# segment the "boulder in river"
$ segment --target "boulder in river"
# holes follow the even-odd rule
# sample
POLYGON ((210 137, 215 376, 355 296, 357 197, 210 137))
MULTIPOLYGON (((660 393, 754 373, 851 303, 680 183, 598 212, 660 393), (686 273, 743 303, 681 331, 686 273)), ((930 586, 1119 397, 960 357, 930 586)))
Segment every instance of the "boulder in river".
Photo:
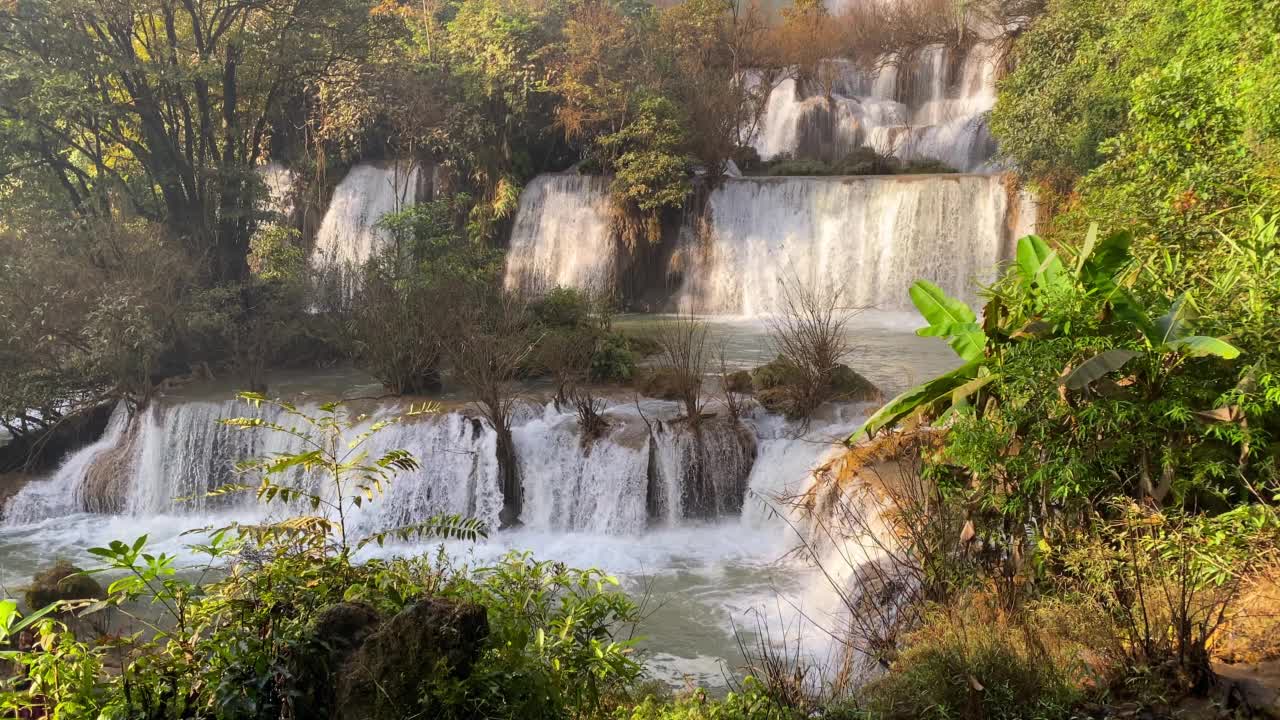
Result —
POLYGON ((25 599, 28 608, 33 611, 56 601, 95 600, 106 598, 105 592, 100 584, 81 569, 64 560, 58 560, 53 566, 36 574, 30 587, 26 590, 25 599))

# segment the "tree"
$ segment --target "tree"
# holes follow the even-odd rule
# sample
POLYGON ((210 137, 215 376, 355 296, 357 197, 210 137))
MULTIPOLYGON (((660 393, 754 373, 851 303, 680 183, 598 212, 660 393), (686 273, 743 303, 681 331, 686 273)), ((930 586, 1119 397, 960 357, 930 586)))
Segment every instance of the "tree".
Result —
POLYGON ((664 9, 659 20, 660 61, 664 69, 664 88, 686 116, 691 154, 699 160, 713 181, 723 175, 728 162, 739 148, 750 145, 774 84, 781 77, 770 69, 780 65, 762 10, 756 3, 744 5, 729 0, 691 0, 664 9), (758 83, 747 82, 747 71, 764 68, 758 83))
POLYGON ((523 493, 512 432, 512 413, 519 399, 515 383, 523 366, 534 351, 539 339, 533 336, 532 316, 525 301, 520 297, 503 292, 493 284, 468 283, 457 288, 463 300, 457 309, 446 347, 453 376, 471 392, 484 416, 496 434, 499 480, 504 499, 500 520, 504 528, 516 525, 522 512, 523 493))
POLYGON ((150 393, 152 377, 168 360, 165 354, 179 332, 180 299, 191 279, 184 256, 167 248, 162 228, 140 221, 129 223, 94 222, 87 227, 51 224, 28 233, 0 230, 0 319, 0 421, 14 437, 38 438, 68 419, 116 398, 144 404, 150 393))
POLYGON ((468 240, 461 226, 470 199, 463 194, 414 205, 403 211, 386 216, 379 222, 392 238, 387 248, 365 264, 352 306, 348 329, 357 361, 379 379, 390 392, 397 394, 437 391, 441 385, 440 360, 456 319, 455 314, 465 299, 458 289, 472 286, 495 287, 501 271, 501 253, 468 240))
POLYGON ((213 282, 236 281, 248 276, 246 258, 257 215, 258 182, 255 171, 283 107, 331 70, 339 59, 361 57, 372 38, 367 7, 356 0, 236 0, 211 4, 173 0, 130 0, 125 3, 19 0, 0 13, 0 105, 11 166, 49 173, 64 191, 69 205, 79 216, 101 216, 119 208, 164 222, 213 282))

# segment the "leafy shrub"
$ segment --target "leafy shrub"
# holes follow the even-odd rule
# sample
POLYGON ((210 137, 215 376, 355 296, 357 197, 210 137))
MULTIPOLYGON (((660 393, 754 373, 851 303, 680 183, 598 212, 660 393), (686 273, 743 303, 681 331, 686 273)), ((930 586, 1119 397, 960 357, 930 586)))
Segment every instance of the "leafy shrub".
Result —
POLYGON ((396 394, 420 393, 438 390, 441 383, 440 367, 445 343, 461 309, 458 305, 471 297, 468 287, 496 287, 502 266, 502 254, 466 238, 458 219, 469 200, 464 194, 420 204, 382 218, 380 224, 391 236, 392 242, 362 268, 362 277, 351 315, 350 330, 356 361, 396 394))
POLYGON ((795 159, 785 158, 769 162, 767 166, 766 174, 772 176, 823 176, 835 174, 831 166, 820 160, 795 159))
POLYGON ((616 590, 619 581, 598 570, 573 570, 560 563, 534 561, 528 553, 511 553, 491 566, 479 569, 447 588, 444 593, 488 607, 490 634, 486 650, 468 678, 460 685, 435 689, 441 696, 454 698, 455 717, 507 718, 511 720, 566 717, 598 711, 606 697, 633 683, 640 676, 640 665, 632 656, 631 630, 639 618, 639 609, 627 595, 616 590))
POLYGON ((536 319, 545 326, 553 328, 577 328, 588 324, 593 309, 590 297, 583 291, 574 288, 555 286, 544 296, 532 304, 530 309, 536 319))
POLYGON ((623 333, 623 337, 625 337, 629 348, 637 357, 643 358, 658 354, 662 351, 661 344, 656 338, 649 334, 639 333, 623 333))
POLYGON ((616 332, 608 332, 600 335, 596 340, 590 359, 590 375, 593 380, 607 382, 611 381, 620 382, 630 381, 636 370, 636 359, 628 338, 616 332))
POLYGON ((896 174, 947 174, 959 172, 956 169, 939 160, 930 158, 917 158, 899 166, 895 171, 896 174))
POLYGON ((688 140, 686 126, 679 107, 668 98, 660 96, 648 96, 637 99, 633 118, 618 131, 598 139, 601 149, 613 159, 614 177, 612 188, 613 196, 623 203, 646 213, 653 213, 665 208, 678 208, 682 206, 690 189, 690 162, 683 150, 688 140))
POLYGON ((895 156, 883 154, 868 146, 862 146, 855 149, 844 157, 833 163, 833 173, 841 175, 873 175, 892 174, 900 169, 900 162, 895 156))

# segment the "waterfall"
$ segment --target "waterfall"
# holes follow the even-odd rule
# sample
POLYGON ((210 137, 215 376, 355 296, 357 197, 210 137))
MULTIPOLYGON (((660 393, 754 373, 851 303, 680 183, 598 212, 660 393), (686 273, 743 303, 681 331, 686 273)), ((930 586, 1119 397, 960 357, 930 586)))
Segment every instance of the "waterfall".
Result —
POLYGON ((27 483, 11 498, 5 509, 4 517, 7 522, 14 524, 25 524, 71 512, 79 506, 77 493, 89 469, 98 457, 118 446, 124 436, 129 423, 129 415, 125 404, 121 403, 116 406, 101 437, 96 441, 70 455, 48 480, 27 483))
POLYGON ((415 202, 419 171, 417 164, 405 162, 385 164, 362 163, 354 166, 336 187, 315 239, 312 262, 318 267, 344 272, 360 266, 382 248, 387 240, 386 235, 376 224, 386 214, 404 209, 415 202))
POLYGON ((616 256, 609 220, 609 177, 570 174, 553 174, 536 177, 522 191, 508 251, 505 280, 506 287, 538 294, 557 286, 575 287, 596 293, 613 289, 616 256))
POLYGON ((282 221, 288 224, 293 218, 297 205, 295 194, 296 174, 291 170, 278 163, 272 162, 259 167, 258 172, 267 190, 262 209, 275 216, 275 220, 282 221))
POLYGON ((649 465, 649 449, 641 420, 629 413, 608 412, 610 427, 605 437, 587 444, 582 443, 573 415, 560 412, 549 406, 541 416, 514 429, 513 433, 525 492, 522 523, 538 529, 636 533, 643 531, 647 525, 646 506, 646 483, 649 465))
POLYGON ((680 304, 693 311, 754 315, 778 311, 782 292, 781 281, 795 280, 812 286, 842 288, 847 302, 855 306, 889 309, 908 307, 910 283, 922 278, 935 282, 950 294, 973 301, 978 282, 990 282, 1006 250, 1010 210, 1009 193, 998 176, 935 175, 919 176, 823 178, 777 178, 727 181, 709 197, 710 226, 691 253, 696 270, 687 273, 680 304))
MULTIPOLYGON (((675 405, 652 401, 644 419, 630 402, 606 409, 610 429, 602 438, 583 443, 574 412, 549 407, 518 413, 513 432, 526 498, 521 523, 535 529, 630 533, 642 532, 651 521, 675 525, 687 518, 709 518, 739 514, 754 456, 741 431, 720 420, 704 423, 700 446, 689 431, 657 418, 675 413, 675 405), (661 477, 662 499, 649 499, 653 477, 661 477), (649 517, 651 507, 662 507, 660 517, 649 517)), ((260 478, 237 472, 238 462, 304 450, 301 439, 264 428, 245 430, 220 423, 227 418, 252 417, 285 427, 307 427, 298 417, 269 405, 254 409, 237 400, 158 402, 131 420, 119 409, 101 440, 75 453, 53 477, 27 484, 8 505, 5 520, 13 525, 89 511, 138 517, 179 514, 258 517, 267 512, 249 493, 208 494, 231 483, 256 485, 260 478)), ((481 420, 457 411, 405 420, 380 430, 362 447, 373 459, 393 449, 406 449, 419 460, 420 468, 394 477, 381 498, 357 510, 349 519, 352 528, 369 532, 403 526, 441 513, 476 517, 495 529, 503 502, 498 480, 495 433, 481 420)), ((332 488, 297 471, 276 480, 329 498, 332 488)), ((353 436, 404 410, 396 404, 377 407, 349 433, 353 436)), ((305 502, 282 510, 287 513, 306 512, 305 502)), ((303 406, 302 414, 319 415, 319 406, 303 406)))
POLYGON ((906 57, 891 55, 875 59, 871 71, 845 60, 824 61, 817 74, 828 81, 831 93, 827 98, 825 88, 800 88, 793 79, 784 79, 771 91, 754 145, 763 159, 788 156, 836 161, 858 146, 866 146, 906 162, 931 158, 963 173, 990 170, 996 147, 987 129, 986 115, 994 106, 996 69, 994 43, 977 42, 963 54, 956 77, 950 77, 953 51, 941 45, 929 45, 906 57))

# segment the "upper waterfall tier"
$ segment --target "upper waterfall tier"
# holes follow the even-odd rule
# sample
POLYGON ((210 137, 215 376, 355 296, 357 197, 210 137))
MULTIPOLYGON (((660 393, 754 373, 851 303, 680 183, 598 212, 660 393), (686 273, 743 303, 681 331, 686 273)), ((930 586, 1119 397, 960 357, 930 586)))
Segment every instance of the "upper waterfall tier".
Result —
POLYGON ((541 293, 557 285, 578 288, 597 293, 611 290, 614 285, 615 255, 609 228, 609 177, 568 174, 551 174, 537 177, 522 190, 507 257, 505 284, 510 289, 541 293))
POLYGON ((1033 215, 1022 193, 1011 194, 1000 177, 981 175, 894 176, 890 177, 784 178, 727 181, 709 198, 708 221, 702 237, 692 240, 680 300, 682 307, 697 312, 761 315, 779 311, 784 281, 798 281, 812 287, 841 289, 846 302, 865 308, 895 309, 909 306, 908 288, 917 279, 929 279, 952 295, 973 300, 980 283, 991 282, 1014 237, 1029 231, 1033 215))
POLYGON ((890 56, 878 58, 870 70, 845 60, 828 60, 819 67, 817 81, 799 84, 793 79, 782 80, 772 90, 754 145, 764 160, 782 156, 837 161, 862 146, 904 161, 931 159, 963 172, 989 171, 996 148, 987 128, 986 116, 995 104, 996 63, 993 43, 978 42, 958 57, 958 51, 939 45, 927 46, 906 57, 890 56))
POLYGON ((316 236, 312 263, 322 268, 349 269, 359 267, 382 247, 387 240, 386 235, 377 225, 384 215, 401 210, 415 202, 420 167, 413 163, 397 162, 388 164, 365 163, 354 166, 336 187, 316 236))
MULTIPOLYGON (((687 218, 683 227, 663 239, 669 253, 655 253, 665 264, 666 288, 644 288, 676 293, 668 304, 697 312, 760 316, 778 311, 782 280, 792 279, 842 288, 849 303, 891 310, 909 307, 908 287, 916 278, 929 279, 957 296, 973 300, 979 283, 992 281, 1014 238, 1033 230, 1034 209, 1027 194, 1009 190, 1000 176, 947 174, 845 177, 728 178, 707 197, 702 215, 687 218)), ((541 291, 558 284, 613 292, 627 301, 635 300, 620 281, 627 272, 641 274, 624 243, 616 242, 608 221, 607 179, 561 175, 536 178, 522 199, 507 265, 506 286, 541 291)))

